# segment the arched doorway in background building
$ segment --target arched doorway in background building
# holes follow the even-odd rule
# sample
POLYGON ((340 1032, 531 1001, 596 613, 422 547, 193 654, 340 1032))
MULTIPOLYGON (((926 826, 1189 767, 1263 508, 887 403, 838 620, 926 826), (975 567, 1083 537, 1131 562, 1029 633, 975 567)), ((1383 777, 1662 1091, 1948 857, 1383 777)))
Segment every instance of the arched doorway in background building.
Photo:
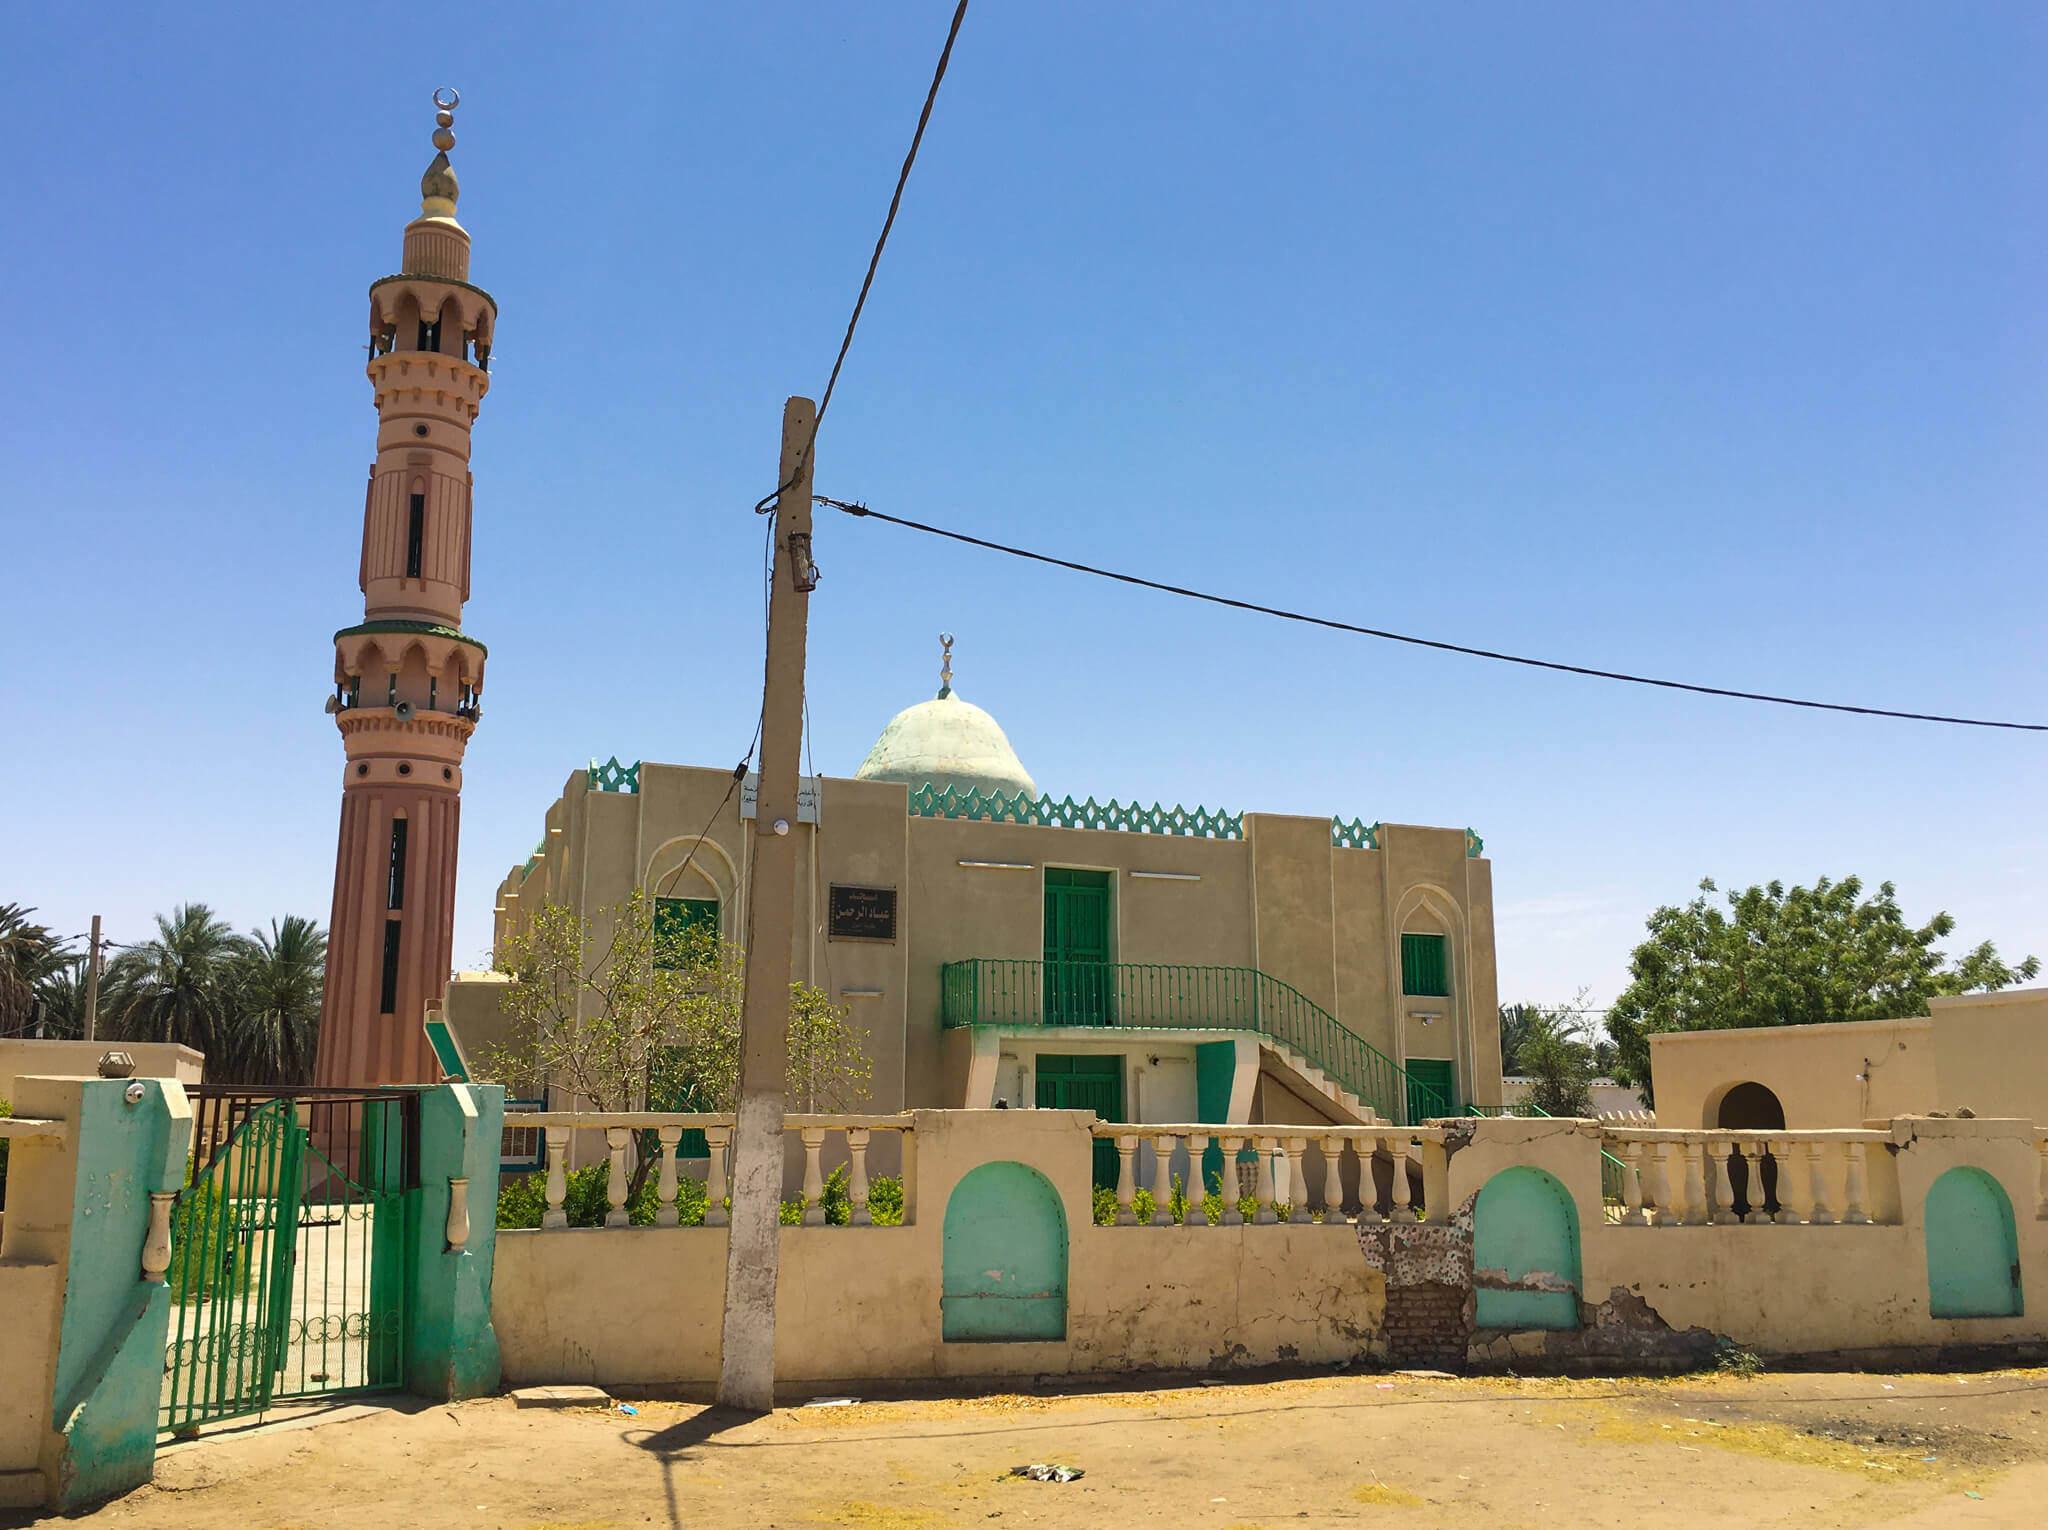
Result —
MULTIPOLYGON (((1705 1124, 1711 1129, 1742 1131, 1784 1131, 1787 1125, 1784 1109, 1777 1095, 1764 1084, 1744 1081, 1722 1092, 1712 1119, 1705 1124)), ((1752 1177, 1751 1166, 1745 1156, 1737 1152, 1729 1158, 1729 1174, 1734 1193, 1733 1209, 1738 1216, 1747 1217, 1756 1207, 1749 1195, 1752 1177)), ((1763 1161, 1758 1198, 1765 1213, 1774 1216, 1780 1206, 1777 1197, 1777 1167, 1774 1159, 1763 1161)))

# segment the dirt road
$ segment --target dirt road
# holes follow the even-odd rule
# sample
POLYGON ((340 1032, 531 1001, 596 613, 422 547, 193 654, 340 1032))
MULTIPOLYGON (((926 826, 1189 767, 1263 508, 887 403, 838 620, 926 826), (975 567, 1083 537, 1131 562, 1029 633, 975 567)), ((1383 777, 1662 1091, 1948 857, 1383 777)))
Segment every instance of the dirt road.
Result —
POLYGON ((503 1398, 454 1406, 389 1409, 315 1428, 262 1431, 177 1447, 160 1458, 156 1484, 99 1509, 92 1524, 153 1530, 608 1530, 642 1525, 913 1530, 1000 1525, 1241 1530, 1247 1526, 1655 1526, 1662 1530, 1715 1526, 2015 1526, 2038 1522, 2048 1491, 2048 1370, 1951 1375, 1777 1375, 1656 1381, 1464 1380, 1369 1374, 1112 1394, 1011 1396, 797 1408, 743 1421, 685 1403, 637 1402, 637 1417, 614 1409, 522 1410, 503 1398), (1035 1462, 1072 1463, 1086 1475, 1068 1484, 1014 1479, 1010 1467, 1035 1462))

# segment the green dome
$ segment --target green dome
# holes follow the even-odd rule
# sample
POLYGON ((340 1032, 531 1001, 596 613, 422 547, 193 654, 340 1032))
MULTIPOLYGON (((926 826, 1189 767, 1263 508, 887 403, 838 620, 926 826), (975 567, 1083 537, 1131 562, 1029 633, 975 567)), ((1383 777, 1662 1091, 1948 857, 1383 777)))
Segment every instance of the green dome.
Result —
POLYGON ((1020 793, 1035 799, 1039 793, 999 724, 988 712, 955 696, 948 685, 939 697, 901 711, 885 728, 855 775, 857 779, 902 782, 914 789, 925 784, 1013 796, 1020 793))

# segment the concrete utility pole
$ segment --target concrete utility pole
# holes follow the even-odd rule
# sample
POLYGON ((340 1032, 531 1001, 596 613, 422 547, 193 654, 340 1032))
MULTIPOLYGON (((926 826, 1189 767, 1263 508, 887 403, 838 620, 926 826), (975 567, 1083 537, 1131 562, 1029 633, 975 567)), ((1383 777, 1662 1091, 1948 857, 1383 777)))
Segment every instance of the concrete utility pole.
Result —
POLYGON ((774 1339, 783 1156, 784 1097, 796 887, 796 840, 809 587, 816 581, 811 557, 814 403, 794 396, 786 402, 783 422, 776 532, 768 631, 753 872, 748 904, 740 1093, 733 1139, 733 1169, 718 1404, 763 1413, 774 1406, 774 1339))
POLYGON ((102 917, 95 913, 91 925, 84 1017, 84 1040, 96 1040, 98 994, 101 968, 102 932, 102 917))

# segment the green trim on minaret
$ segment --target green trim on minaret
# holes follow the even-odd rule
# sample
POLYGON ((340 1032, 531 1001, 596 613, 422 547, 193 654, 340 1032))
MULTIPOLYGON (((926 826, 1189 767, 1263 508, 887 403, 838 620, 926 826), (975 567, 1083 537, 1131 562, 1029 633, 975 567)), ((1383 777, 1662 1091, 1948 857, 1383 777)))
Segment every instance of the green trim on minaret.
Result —
POLYGON ((338 630, 334 635, 336 640, 351 636, 384 633, 414 633, 451 639, 472 646, 487 656, 488 650, 484 643, 454 628, 441 624, 405 619, 386 619, 366 622, 355 626, 338 630))

